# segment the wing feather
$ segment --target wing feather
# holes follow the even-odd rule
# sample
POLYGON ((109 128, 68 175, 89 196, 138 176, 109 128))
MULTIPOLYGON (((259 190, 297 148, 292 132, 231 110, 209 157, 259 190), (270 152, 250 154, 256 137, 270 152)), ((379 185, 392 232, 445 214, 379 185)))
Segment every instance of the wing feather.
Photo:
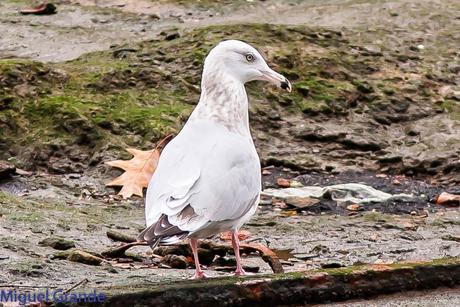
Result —
POLYGON ((168 222, 179 229, 191 233, 199 231, 208 225, 218 221, 230 221, 237 220, 247 214, 257 201, 261 189, 260 166, 258 157, 251 139, 229 131, 225 128, 208 121, 199 121, 183 129, 180 134, 165 147, 159 161, 157 169, 152 178, 148 188, 146 200, 146 210, 147 226, 157 223, 163 215, 167 216, 168 222))

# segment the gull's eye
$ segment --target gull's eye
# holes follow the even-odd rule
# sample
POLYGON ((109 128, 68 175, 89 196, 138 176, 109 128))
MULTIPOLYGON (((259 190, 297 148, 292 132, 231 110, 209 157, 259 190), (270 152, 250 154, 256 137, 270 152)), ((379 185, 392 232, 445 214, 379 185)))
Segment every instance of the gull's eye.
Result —
POLYGON ((245 59, 249 62, 253 62, 255 59, 254 55, 250 53, 248 53, 245 55, 245 59))

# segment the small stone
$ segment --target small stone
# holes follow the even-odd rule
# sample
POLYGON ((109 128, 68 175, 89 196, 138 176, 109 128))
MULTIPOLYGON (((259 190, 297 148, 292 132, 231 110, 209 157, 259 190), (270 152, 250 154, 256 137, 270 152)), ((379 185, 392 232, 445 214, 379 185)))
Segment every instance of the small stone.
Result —
POLYGON ((180 37, 180 34, 178 32, 175 32, 167 34, 166 33, 165 40, 171 41, 169 40, 173 40, 180 37))
POLYGON ((414 231, 417 230, 418 226, 410 222, 407 221, 402 223, 402 228, 406 230, 410 230, 414 231))
POLYGON ((262 175, 270 175, 273 173, 268 170, 264 170, 266 169, 262 170, 262 175))
POLYGON ((316 204, 320 202, 320 200, 314 198, 302 197, 289 197, 285 199, 286 203, 287 204, 293 206, 300 209, 306 208, 316 204))
POLYGON ((289 188, 290 186, 290 180, 283 178, 278 178, 277 181, 276 180, 278 186, 284 188, 289 188))
POLYGON ((269 199, 261 199, 259 203, 259 205, 263 206, 264 205, 270 205, 272 204, 272 200, 271 198, 269 199))
POLYGON ((286 209, 288 207, 286 203, 284 201, 276 200, 278 201, 274 201, 273 200, 272 205, 280 209, 286 209))
POLYGON ((330 261, 332 262, 325 263, 321 263, 321 267, 324 268, 339 268, 345 266, 341 263, 336 261, 330 261))
POLYGON ((75 247, 75 243, 73 241, 58 237, 48 237, 39 242, 39 245, 44 246, 48 246, 58 250, 67 250, 75 247))
POLYGON ((362 207, 358 204, 352 204, 347 206, 347 210, 354 211, 358 211, 362 210, 362 207))

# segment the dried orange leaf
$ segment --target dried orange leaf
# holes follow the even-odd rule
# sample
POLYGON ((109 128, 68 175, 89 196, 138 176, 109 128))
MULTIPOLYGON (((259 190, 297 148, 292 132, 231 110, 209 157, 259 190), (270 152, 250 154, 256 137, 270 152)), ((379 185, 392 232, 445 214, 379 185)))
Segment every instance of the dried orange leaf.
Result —
POLYGON ((122 188, 118 194, 122 196, 125 199, 135 195, 142 197, 143 195, 143 188, 147 187, 152 176, 157 166, 161 151, 164 147, 174 136, 169 135, 159 142, 155 149, 147 151, 138 150, 133 148, 127 148, 127 151, 133 155, 132 160, 118 160, 106 162, 108 165, 125 170, 123 174, 105 185, 107 186, 122 186, 122 188))

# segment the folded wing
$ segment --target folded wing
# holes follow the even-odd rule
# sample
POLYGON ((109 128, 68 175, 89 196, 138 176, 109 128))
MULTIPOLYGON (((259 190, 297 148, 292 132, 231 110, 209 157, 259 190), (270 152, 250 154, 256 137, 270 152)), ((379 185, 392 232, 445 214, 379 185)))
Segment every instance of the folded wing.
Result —
POLYGON ((146 209, 147 229, 139 236, 153 245, 160 241, 164 243, 171 243, 191 235, 202 232, 207 228, 214 227, 216 232, 220 231, 218 224, 230 227, 251 210, 257 202, 261 187, 259 161, 251 139, 228 131, 223 127, 219 127, 209 122, 202 121, 193 123, 193 127, 184 128, 179 135, 168 144, 163 151, 157 169, 150 182, 147 193, 146 202, 146 209))

